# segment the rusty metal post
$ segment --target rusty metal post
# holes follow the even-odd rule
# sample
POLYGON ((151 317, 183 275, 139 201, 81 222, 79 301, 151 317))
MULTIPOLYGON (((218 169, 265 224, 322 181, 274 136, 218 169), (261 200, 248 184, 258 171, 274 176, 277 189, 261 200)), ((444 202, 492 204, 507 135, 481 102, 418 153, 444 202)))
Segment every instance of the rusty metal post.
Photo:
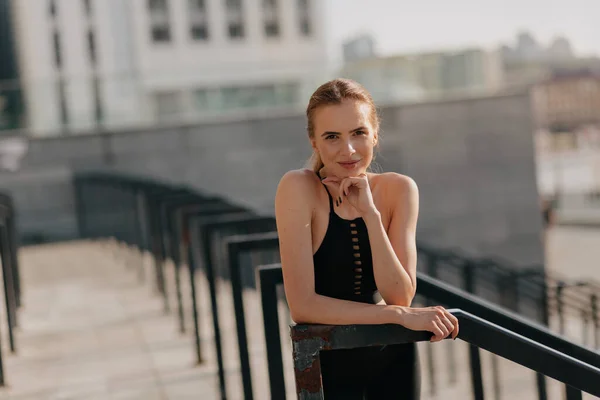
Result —
POLYGON ((324 349, 327 342, 324 338, 311 335, 304 335, 302 330, 292 327, 291 332, 295 381, 298 400, 324 400, 324 395, 322 381, 320 358, 319 352, 324 349))
POLYGON ((591 313, 593 334, 593 338, 594 348, 598 349, 600 347, 598 330, 599 326, 598 313, 598 297, 595 293, 590 296, 591 306, 591 313))

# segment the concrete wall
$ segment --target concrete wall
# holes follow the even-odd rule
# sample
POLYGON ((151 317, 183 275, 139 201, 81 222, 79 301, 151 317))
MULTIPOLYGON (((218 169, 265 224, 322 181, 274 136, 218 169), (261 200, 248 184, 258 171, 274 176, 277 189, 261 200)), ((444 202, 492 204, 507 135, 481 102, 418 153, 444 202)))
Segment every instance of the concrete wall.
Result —
MULTIPOLYGON (((542 262, 541 225, 535 174, 531 119, 528 94, 388 107, 382 108, 382 148, 377 160, 382 170, 406 173, 414 178, 420 187, 421 206, 418 236, 424 242, 443 247, 454 247, 474 254, 497 255, 525 264, 542 262)), ((274 196, 279 179, 287 170, 301 167, 310 153, 303 115, 271 115, 237 120, 222 120, 198 125, 94 136, 81 136, 31 140, 20 171, 14 174, 0 173, 0 186, 12 191, 19 209, 19 225, 23 233, 41 232, 56 237, 76 237, 72 191, 69 181, 72 172, 79 169, 108 169, 143 175, 178 183, 186 183, 205 191, 231 197, 261 212, 272 213, 274 196)))

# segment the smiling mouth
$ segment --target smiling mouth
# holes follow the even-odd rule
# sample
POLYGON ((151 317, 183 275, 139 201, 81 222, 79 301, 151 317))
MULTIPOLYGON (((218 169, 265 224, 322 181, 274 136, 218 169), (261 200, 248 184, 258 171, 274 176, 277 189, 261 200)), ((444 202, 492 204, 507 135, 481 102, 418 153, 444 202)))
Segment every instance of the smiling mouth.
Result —
POLYGON ((355 160, 357 161, 340 162, 337 163, 341 165, 342 166, 348 168, 350 168, 356 165, 361 160, 355 160))

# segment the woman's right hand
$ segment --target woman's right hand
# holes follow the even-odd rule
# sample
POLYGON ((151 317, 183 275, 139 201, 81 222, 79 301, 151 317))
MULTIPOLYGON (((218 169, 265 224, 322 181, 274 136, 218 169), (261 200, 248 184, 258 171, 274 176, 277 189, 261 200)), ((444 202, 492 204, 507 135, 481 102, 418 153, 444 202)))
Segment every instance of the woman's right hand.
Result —
POLYGON ((419 308, 407 307, 399 307, 399 315, 400 317, 399 324, 409 329, 416 331, 428 331, 434 334, 430 341, 437 342, 442 340, 451 334, 453 339, 457 337, 459 329, 458 319, 444 308, 440 306, 419 308))

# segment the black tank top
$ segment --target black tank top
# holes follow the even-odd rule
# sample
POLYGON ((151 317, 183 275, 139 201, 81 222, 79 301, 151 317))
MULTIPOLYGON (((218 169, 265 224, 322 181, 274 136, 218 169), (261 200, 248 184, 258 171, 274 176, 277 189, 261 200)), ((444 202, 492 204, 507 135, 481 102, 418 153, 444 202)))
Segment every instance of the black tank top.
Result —
POLYGON ((322 243, 313 256, 316 294, 340 299, 373 304, 379 302, 381 298, 375 283, 373 272, 372 256, 367 229, 363 219, 359 217, 352 220, 347 220, 340 217, 335 213, 331 196, 325 186, 329 201, 330 209, 328 227, 322 243))

